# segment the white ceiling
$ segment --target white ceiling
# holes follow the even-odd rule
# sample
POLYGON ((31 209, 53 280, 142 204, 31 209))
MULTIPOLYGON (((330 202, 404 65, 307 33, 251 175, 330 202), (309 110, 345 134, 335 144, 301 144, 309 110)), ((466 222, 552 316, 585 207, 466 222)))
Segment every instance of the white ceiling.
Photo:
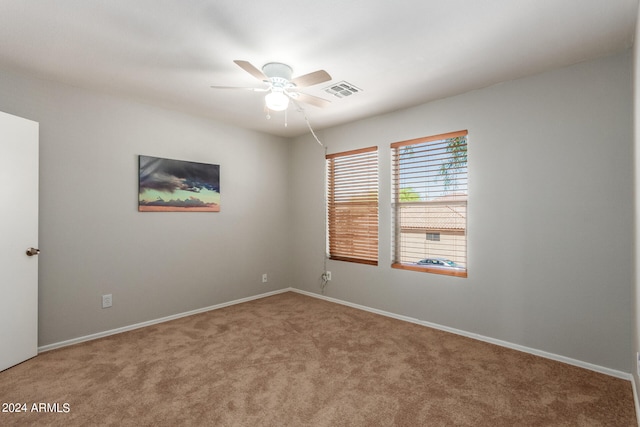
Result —
POLYGON ((213 90, 210 85, 261 86, 260 82, 233 63, 236 59, 249 61, 258 68, 269 61, 285 62, 294 68, 294 77, 324 68, 333 78, 332 82, 347 81, 363 91, 341 100, 322 92, 330 83, 310 87, 304 92, 333 101, 325 110, 310 105, 304 108, 314 130, 419 104, 539 72, 622 51, 632 45, 639 0, 301 0, 0 0, 0 67, 212 118, 280 136, 296 136, 309 131, 303 114, 290 106, 285 127, 284 113, 273 113, 268 121, 263 110, 263 94, 250 91, 213 90))

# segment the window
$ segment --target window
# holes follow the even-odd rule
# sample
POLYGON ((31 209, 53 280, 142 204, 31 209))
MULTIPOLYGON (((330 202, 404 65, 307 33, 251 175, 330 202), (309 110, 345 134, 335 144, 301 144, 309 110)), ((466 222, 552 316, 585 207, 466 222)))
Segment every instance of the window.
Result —
POLYGON ((393 207, 393 260, 392 267, 454 276, 467 277, 467 131, 460 131, 391 144, 392 153, 393 207))
POLYGON ((427 232, 426 235, 426 240, 435 241, 440 241, 440 233, 438 232, 430 232, 432 233, 427 232))
POLYGON ((326 159, 327 167, 327 203, 328 251, 330 259, 378 265, 378 165, 377 146, 364 149, 327 155, 326 159))

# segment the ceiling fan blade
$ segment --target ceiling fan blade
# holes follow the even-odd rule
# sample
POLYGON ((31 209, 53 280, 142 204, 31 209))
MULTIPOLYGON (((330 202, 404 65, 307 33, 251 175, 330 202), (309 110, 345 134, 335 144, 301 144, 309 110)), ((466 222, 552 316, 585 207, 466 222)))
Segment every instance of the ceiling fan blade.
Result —
POLYGON ((234 62, 244 70, 253 76, 260 80, 265 81, 263 80, 268 80, 268 77, 260 70, 247 61, 239 60, 234 60, 234 62))
POLYGON ((291 80, 291 83, 295 84, 298 87, 306 87, 321 83, 328 81, 332 79, 330 75, 324 70, 319 70, 314 72, 297 77, 291 80))
POLYGON ((241 87, 220 86, 210 86, 211 88, 216 89, 221 89, 242 90, 246 90, 258 92, 265 92, 269 90, 269 88, 261 88, 241 87))
POLYGON ((322 108, 328 107, 331 103, 331 102, 322 98, 298 92, 295 100, 308 104, 322 108))

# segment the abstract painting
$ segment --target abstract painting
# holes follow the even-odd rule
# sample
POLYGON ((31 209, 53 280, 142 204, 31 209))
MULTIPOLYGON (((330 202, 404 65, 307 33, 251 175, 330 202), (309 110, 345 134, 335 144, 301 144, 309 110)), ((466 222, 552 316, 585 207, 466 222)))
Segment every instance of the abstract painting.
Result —
POLYGON ((161 158, 139 155, 139 190, 138 211, 143 212, 220 212, 220 186, 219 165, 161 158))

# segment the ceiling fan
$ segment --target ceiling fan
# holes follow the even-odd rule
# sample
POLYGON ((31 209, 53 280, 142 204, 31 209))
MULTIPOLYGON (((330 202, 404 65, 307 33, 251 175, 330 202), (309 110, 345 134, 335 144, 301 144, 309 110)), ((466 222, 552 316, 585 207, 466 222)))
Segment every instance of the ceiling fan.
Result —
POLYGON ((320 107, 326 107, 331 103, 328 100, 300 92, 298 89, 307 87, 332 80, 330 75, 325 70, 320 70, 294 78, 292 78, 292 68, 286 64, 274 62, 268 63, 263 66, 261 70, 257 68, 247 61, 235 60, 234 63, 256 78, 264 82, 267 86, 262 88, 219 86, 210 86, 215 89, 230 89, 249 90, 259 92, 268 92, 265 98, 265 105, 268 110, 277 111, 283 111, 287 109, 289 104, 290 99, 315 106, 320 107))

